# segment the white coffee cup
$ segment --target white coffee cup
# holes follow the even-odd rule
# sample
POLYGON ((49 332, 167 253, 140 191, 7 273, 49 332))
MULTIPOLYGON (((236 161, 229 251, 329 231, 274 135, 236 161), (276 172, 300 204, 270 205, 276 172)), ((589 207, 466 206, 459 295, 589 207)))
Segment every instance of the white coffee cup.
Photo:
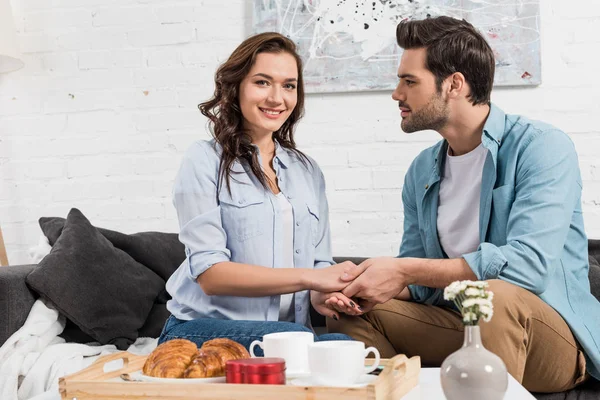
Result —
POLYGON ((377 349, 373 347, 365 348, 365 343, 358 341, 323 341, 311 344, 308 348, 308 356, 311 380, 314 380, 317 384, 336 386, 350 385, 356 383, 360 377, 373 371, 379 366, 380 360, 380 355, 377 349), (365 359, 369 353, 373 353, 376 358, 373 364, 365 368, 365 359))
POLYGON ((276 357, 283 358, 286 363, 286 375, 289 377, 296 374, 308 374, 308 361, 307 352, 308 346, 314 342, 314 335, 310 332, 279 332, 264 335, 262 342, 258 340, 253 341, 249 348, 252 358, 257 357, 254 353, 254 348, 257 344, 263 351, 265 357, 276 357))

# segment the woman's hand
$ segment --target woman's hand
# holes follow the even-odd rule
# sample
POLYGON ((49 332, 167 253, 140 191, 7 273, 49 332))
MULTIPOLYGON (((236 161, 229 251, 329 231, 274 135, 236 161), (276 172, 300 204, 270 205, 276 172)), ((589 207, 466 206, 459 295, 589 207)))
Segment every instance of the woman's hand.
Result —
POLYGON ((358 305, 339 292, 331 293, 323 293, 315 291, 311 291, 311 303, 317 312, 322 315, 337 320, 339 319, 339 312, 343 312, 352 315, 359 315, 363 313, 358 309, 358 305))
POLYGON ((325 304, 331 308, 334 308, 336 311, 345 313, 346 314, 354 316, 363 314, 363 311, 360 305, 340 292, 335 292, 333 293, 326 294, 327 299, 325 300, 325 304))
POLYGON ((350 282, 342 280, 345 271, 353 271, 358 268, 355 264, 349 261, 345 261, 345 262, 328 267, 311 270, 307 270, 307 283, 306 285, 308 289, 324 293, 328 293, 339 292, 348 286, 350 282))

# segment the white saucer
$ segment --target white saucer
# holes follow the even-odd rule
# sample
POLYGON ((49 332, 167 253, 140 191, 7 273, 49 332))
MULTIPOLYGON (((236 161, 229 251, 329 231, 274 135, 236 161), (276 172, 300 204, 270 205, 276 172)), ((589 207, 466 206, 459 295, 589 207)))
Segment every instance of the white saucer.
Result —
POLYGON ((364 374, 358 380, 358 381, 352 384, 340 384, 342 385, 334 384, 323 384, 315 382, 311 376, 307 376, 302 378, 292 379, 289 383, 296 386, 320 386, 339 387, 356 388, 360 388, 365 387, 374 382, 379 376, 374 375, 364 374))
POLYGON ((311 375, 309 371, 295 370, 286 370, 286 380, 300 378, 305 378, 311 375))
POLYGON ((203 378, 163 378, 153 377, 145 375, 140 371, 137 371, 130 374, 131 378, 142 381, 147 382, 152 382, 173 383, 177 384, 210 383, 226 383, 226 377, 224 376, 219 377, 203 378))

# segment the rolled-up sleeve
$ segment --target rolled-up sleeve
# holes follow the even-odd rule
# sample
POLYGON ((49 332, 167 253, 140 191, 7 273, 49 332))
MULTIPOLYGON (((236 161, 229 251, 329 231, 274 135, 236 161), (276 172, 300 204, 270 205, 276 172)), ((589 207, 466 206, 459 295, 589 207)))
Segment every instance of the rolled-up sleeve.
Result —
POLYGON ((315 255, 314 268, 321 268, 328 267, 334 264, 332 256, 331 239, 328 204, 326 193, 326 185, 324 175, 316 163, 311 160, 318 177, 316 183, 317 187, 319 212, 318 239, 315 248, 315 255))
POLYGON ((231 254, 226 246, 227 236, 222 226, 220 206, 217 199, 218 159, 210 158, 205 148, 207 144, 197 143, 186 152, 175 180, 173 192, 173 203, 177 213, 180 229, 179 239, 184 245, 189 268, 189 275, 194 280, 214 264, 230 260, 231 254))
POLYGON ((566 134, 556 129, 538 134, 523 151, 516 172, 515 197, 508 215, 506 245, 499 246, 489 243, 481 243, 476 251, 463 256, 479 280, 485 280, 499 278, 524 288, 538 295, 545 291, 564 246, 571 224, 571 220, 581 192, 581 180, 576 152, 573 144, 566 134))
MULTIPOLYGON (((413 184, 410 179, 412 170, 409 170, 405 178, 402 193, 404 220, 403 234, 399 253, 399 257, 405 257, 426 258, 426 254, 421 237, 418 222, 418 215, 416 203, 416 198, 413 189, 413 184)), ((435 304, 441 296, 441 290, 418 285, 409 285, 408 288, 411 296, 411 300, 420 303, 431 304, 435 304)))

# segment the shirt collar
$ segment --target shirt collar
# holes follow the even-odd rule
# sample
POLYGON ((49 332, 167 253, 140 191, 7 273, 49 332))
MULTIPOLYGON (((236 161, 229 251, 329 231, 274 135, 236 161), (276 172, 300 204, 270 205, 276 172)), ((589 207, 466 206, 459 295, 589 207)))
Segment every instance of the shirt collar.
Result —
MULTIPOLYGON (((280 145, 276 140, 274 140, 275 146, 275 150, 274 159, 280 163, 282 167, 286 168, 293 162, 297 160, 291 157, 289 151, 285 148, 280 145)), ((240 162, 236 160, 232 168, 237 170, 242 169, 240 162)), ((260 151, 257 145, 251 144, 259 153, 260 155, 260 151)))
POLYGON ((500 146, 505 130, 505 120, 506 116, 504 112, 499 108, 492 103, 490 103, 490 111, 487 119, 484 125, 483 131, 483 135, 486 135, 500 146))
MULTIPOLYGON (((482 137, 482 142, 486 143, 484 139, 486 136, 499 145, 501 144, 505 129, 505 113, 499 108, 492 103, 490 103, 490 111, 483 128, 482 137)), ((436 151, 435 150, 436 155, 434 169, 438 176, 440 174, 445 161, 446 156, 448 149, 448 143, 446 140, 442 140, 438 145, 436 151)))
POLYGON ((275 159, 283 166, 281 167, 287 168, 293 161, 294 160, 290 155, 287 149, 283 147, 275 140, 275 159))

